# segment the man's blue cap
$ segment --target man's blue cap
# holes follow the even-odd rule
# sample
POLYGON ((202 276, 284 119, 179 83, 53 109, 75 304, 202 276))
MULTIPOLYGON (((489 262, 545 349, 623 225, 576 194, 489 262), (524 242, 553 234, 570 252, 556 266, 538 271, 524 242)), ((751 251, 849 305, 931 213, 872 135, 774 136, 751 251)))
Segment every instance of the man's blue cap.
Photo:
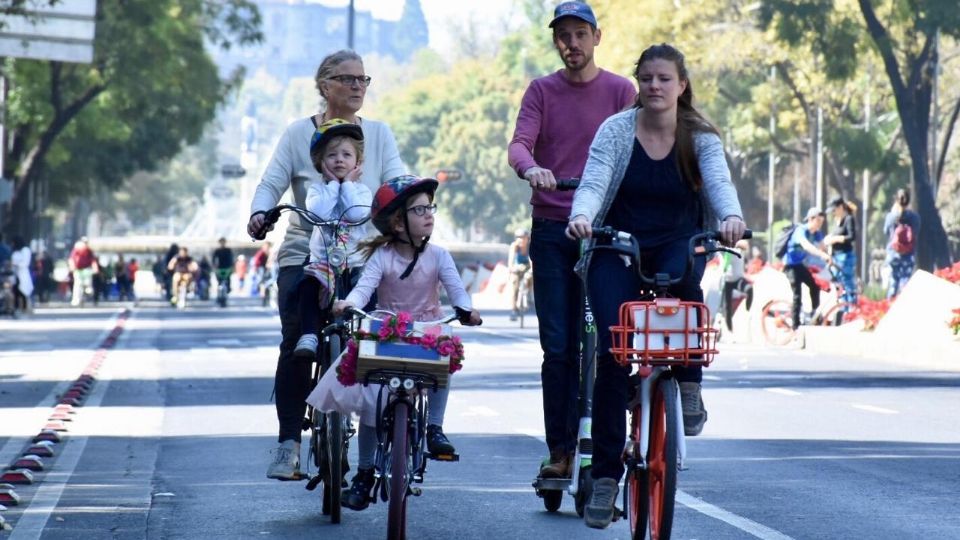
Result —
POLYGON ((548 26, 552 29, 560 19, 564 17, 576 17, 588 23, 595 28, 597 27, 597 21, 592 9, 589 5, 583 2, 575 1, 568 1, 562 3, 557 6, 554 12, 554 17, 548 26))

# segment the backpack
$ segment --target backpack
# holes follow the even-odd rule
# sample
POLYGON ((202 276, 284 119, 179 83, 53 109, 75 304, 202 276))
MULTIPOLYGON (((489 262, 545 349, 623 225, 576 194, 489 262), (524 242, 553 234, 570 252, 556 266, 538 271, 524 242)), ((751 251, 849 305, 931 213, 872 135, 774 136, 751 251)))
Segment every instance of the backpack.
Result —
POLYGON ((789 245, 789 241, 793 233, 797 226, 794 222, 783 227, 775 240, 773 248, 774 250, 774 255, 778 258, 784 257, 788 250, 789 245))
POLYGON ((897 253, 901 255, 908 255, 914 251, 915 238, 912 227, 909 224, 902 221, 902 214, 893 232, 892 239, 890 243, 890 248, 897 253))

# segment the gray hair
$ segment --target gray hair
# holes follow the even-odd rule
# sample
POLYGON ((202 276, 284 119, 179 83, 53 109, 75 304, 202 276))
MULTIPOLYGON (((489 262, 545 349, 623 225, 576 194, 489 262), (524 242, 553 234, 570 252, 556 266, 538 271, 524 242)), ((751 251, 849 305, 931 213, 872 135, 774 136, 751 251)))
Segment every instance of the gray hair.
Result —
POLYGON ((363 64, 362 57, 352 50, 347 49, 343 49, 330 54, 325 57, 320 64, 315 75, 315 85, 321 98, 322 102, 325 106, 326 98, 321 87, 321 82, 331 76, 335 68, 342 63, 348 61, 356 61, 363 64))

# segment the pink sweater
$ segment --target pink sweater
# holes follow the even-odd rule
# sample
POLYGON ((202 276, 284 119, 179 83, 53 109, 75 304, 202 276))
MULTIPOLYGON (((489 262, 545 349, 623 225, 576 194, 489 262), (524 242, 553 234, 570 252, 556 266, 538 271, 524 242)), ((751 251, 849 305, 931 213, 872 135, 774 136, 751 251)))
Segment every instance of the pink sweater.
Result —
POLYGON ((439 286, 443 285, 453 306, 472 310, 472 301, 465 288, 449 252, 433 244, 428 244, 410 275, 404 280, 398 279, 412 260, 403 256, 390 244, 377 250, 366 263, 358 283, 345 300, 356 307, 366 306, 375 290, 378 298, 378 308, 398 313, 402 311, 410 313, 415 321, 433 321, 441 319, 445 313, 441 310, 439 286))
MULTIPOLYGON (((532 81, 523 97, 513 137, 508 149, 508 162, 521 178, 527 169, 537 166, 551 170, 557 179, 579 178, 582 174, 590 145, 600 124, 610 116, 632 105, 636 95, 633 84, 625 78, 600 69, 598 76, 586 83, 571 82, 559 71, 532 81)), ((573 197, 573 191, 537 192, 532 193, 533 217, 567 222, 573 197)))

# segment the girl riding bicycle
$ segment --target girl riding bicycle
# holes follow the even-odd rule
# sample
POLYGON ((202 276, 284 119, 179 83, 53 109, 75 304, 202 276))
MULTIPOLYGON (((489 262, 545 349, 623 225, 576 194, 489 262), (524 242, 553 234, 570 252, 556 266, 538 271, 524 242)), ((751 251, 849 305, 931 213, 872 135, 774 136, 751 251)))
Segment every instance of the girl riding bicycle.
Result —
MULTIPOLYGON (((370 189, 360 181, 363 150, 363 134, 360 126, 341 119, 332 119, 320 125, 311 139, 311 157, 315 167, 322 175, 323 182, 310 182, 306 197, 306 208, 324 220, 343 220, 347 222, 360 222, 368 216, 372 197, 370 189)), ((358 227, 335 231, 322 227, 314 227, 310 241, 310 262, 304 269, 304 277, 298 286, 301 335, 294 352, 294 356, 314 358, 318 344, 318 330, 320 310, 329 308, 335 286, 334 267, 358 268, 363 262, 356 254, 359 241, 366 237, 362 228, 358 227)))
MULTIPOLYGON (((376 191, 371 210, 372 222, 381 235, 362 244, 361 251, 366 263, 358 283, 345 299, 334 303, 333 313, 339 314, 349 307, 364 307, 375 292, 377 296, 377 307, 382 310, 410 313, 414 321, 430 321, 442 318, 439 290, 441 283, 453 305, 471 311, 469 325, 480 324, 480 313, 472 309, 471 299, 466 291, 449 251, 428 242, 433 231, 435 207, 433 200, 438 184, 437 180, 406 175, 389 180, 376 191)), ((354 510, 364 510, 371 500, 370 491, 374 484, 374 464, 377 443, 376 424, 376 396, 380 388, 366 388, 358 438, 358 470, 350 489, 344 491, 341 504, 354 510)), ((427 446, 431 454, 454 454, 455 449, 443 432, 442 426, 449 389, 431 392, 427 432, 427 446)), ((325 377, 306 400, 322 410, 329 399, 329 393, 338 391, 329 384, 335 378, 325 377)))

